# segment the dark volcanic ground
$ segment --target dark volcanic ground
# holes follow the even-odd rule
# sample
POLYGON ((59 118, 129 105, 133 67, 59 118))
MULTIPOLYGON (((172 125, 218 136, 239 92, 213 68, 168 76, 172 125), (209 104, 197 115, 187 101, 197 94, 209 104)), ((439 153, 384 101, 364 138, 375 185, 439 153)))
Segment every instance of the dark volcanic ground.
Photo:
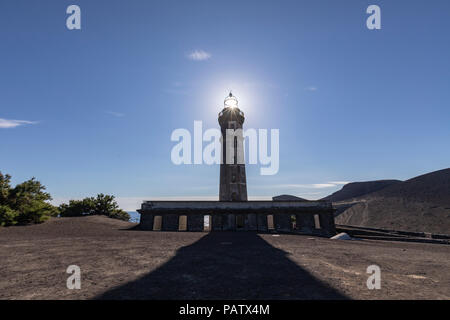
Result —
POLYGON ((379 241, 340 241, 308 236, 262 234, 243 232, 200 233, 174 232, 157 232, 128 230, 133 224, 96 216, 79 218, 57 218, 40 225, 20 227, 0 228, 0 299, 279 299, 450 299, 450 246, 444 245, 379 241), (81 290, 70 290, 66 288, 66 268, 73 264, 81 267, 81 290), (381 290, 367 290, 366 283, 368 276, 365 269, 373 263, 381 267, 381 290))

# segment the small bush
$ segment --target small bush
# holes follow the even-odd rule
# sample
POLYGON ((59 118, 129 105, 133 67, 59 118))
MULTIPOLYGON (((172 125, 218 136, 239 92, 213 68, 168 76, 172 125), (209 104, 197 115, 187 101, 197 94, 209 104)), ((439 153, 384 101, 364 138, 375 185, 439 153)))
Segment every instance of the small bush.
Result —
POLYGON ((18 213, 7 206, 1 205, 0 206, 0 226, 8 226, 13 225, 17 223, 17 219, 18 213))
POLYGON ((92 197, 86 198, 82 200, 70 200, 68 204, 63 204, 59 206, 60 217, 70 217, 90 215, 102 215, 107 216, 111 218, 129 221, 130 217, 128 213, 120 209, 116 201, 114 196, 110 195, 99 194, 96 198, 92 197))

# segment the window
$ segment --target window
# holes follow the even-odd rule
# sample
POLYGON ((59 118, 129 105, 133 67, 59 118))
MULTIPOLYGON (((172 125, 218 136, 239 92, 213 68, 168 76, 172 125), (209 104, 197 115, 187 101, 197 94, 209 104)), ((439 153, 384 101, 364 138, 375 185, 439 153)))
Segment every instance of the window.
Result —
POLYGON ((317 229, 321 229, 320 220, 319 215, 317 214, 314 215, 315 228, 317 229))
POLYGON ((244 229, 245 225, 245 222, 244 215, 240 215, 240 214, 236 216, 236 229, 240 230, 244 229))
POLYGON ((178 230, 181 231, 187 231, 187 217, 186 215, 183 215, 179 216, 179 226, 178 230))
POLYGON ((296 215, 291 215, 290 218, 291 226, 291 230, 296 230, 298 228, 297 223, 296 215))
POLYGON ((205 215, 204 218, 204 231, 211 231, 211 216, 209 215, 205 215))
POLYGON ((162 221, 162 216, 155 216, 154 219, 153 227, 153 231, 161 231, 162 221))
POLYGON ((273 215, 268 215, 267 218, 267 222, 268 228, 269 230, 273 230, 275 229, 274 226, 274 222, 273 215))
POLYGON ((239 150, 238 151, 237 144, 237 137, 234 137, 234 164, 238 164, 237 158, 239 150))

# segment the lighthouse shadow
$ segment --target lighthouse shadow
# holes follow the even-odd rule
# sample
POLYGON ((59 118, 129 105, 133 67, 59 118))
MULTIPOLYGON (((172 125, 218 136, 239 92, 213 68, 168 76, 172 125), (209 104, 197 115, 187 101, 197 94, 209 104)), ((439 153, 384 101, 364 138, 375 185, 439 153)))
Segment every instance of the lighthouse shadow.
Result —
POLYGON ((234 299, 347 299, 344 295, 316 278, 307 271, 289 259, 286 252, 272 246, 255 233, 251 232, 213 232, 206 235, 193 244, 179 249, 175 256, 157 269, 139 279, 108 291, 96 299, 234 299))

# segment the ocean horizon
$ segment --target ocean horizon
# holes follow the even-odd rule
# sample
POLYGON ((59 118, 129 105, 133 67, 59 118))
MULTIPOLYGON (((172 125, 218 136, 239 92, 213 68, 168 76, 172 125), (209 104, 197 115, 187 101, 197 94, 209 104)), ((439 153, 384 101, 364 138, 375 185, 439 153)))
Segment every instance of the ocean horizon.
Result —
POLYGON ((130 211, 126 212, 130 215, 130 220, 128 221, 135 223, 139 223, 140 221, 140 214, 138 212, 134 211, 130 211))

